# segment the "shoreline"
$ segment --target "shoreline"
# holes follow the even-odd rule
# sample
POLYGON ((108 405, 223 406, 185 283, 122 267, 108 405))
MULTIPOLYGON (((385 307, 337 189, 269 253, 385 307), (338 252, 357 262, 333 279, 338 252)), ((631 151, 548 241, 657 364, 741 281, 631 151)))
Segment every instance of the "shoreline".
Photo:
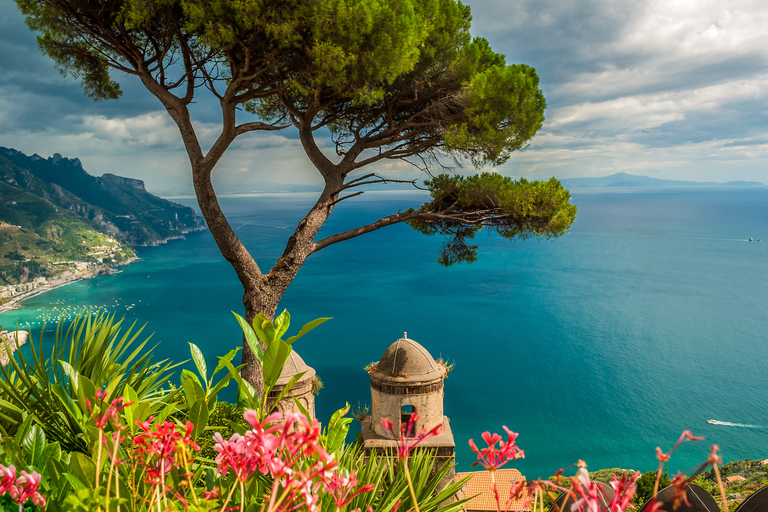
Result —
POLYGON ((0 313, 4 313, 10 311, 24 308, 20 303, 24 301, 53 290, 82 280, 91 279, 101 276, 114 274, 114 268, 125 266, 131 263, 142 260, 135 256, 116 266, 108 266, 109 272, 105 274, 101 272, 97 272, 90 276, 78 276, 64 282, 58 282, 39 287, 14 297, 7 303, 0 305, 0 313))

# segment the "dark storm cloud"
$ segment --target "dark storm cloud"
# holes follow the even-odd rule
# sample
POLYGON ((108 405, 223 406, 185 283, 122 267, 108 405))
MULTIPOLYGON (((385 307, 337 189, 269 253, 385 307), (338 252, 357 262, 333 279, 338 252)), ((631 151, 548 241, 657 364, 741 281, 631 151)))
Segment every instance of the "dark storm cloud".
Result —
MULTIPOLYGON (((694 2, 647 0, 620 2, 610 0, 468 0, 473 12, 472 34, 487 38, 495 50, 506 55, 508 63, 525 63, 535 67, 549 105, 546 123, 529 148, 497 171, 538 177, 606 174, 620 170, 635 172, 653 171, 675 179, 744 179, 768 181, 765 171, 768 166, 768 8, 759 0, 698 0, 694 2), (724 170, 738 159, 740 176, 724 170)), ((135 77, 114 75, 125 92, 119 101, 92 102, 72 78, 62 76, 42 53, 12 1, 0 3, 0 144, 47 156, 55 152, 81 157, 91 173, 112 172, 144 178, 154 190, 189 191, 188 163, 176 129, 157 100, 149 94, 135 77)), ((312 183, 317 179, 297 141, 294 129, 276 133, 252 135, 233 144, 218 169, 218 181, 231 189, 257 190, 258 180, 312 183)), ((216 101, 201 99, 191 108, 203 146, 209 145, 219 132, 220 114, 216 101)), ((391 163, 377 171, 407 174, 410 166, 391 163)), ((332 155, 331 142, 321 136, 321 142, 332 155)))

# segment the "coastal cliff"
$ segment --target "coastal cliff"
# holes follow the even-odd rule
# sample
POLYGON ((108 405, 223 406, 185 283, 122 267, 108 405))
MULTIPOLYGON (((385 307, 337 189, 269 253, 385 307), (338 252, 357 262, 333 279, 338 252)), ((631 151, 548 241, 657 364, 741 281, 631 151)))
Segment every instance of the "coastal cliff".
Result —
POLYGON ((191 208, 162 199, 147 192, 143 181, 107 173, 100 177, 91 176, 83 168, 79 159, 62 157, 59 153, 47 159, 36 155, 28 156, 16 150, 0 147, 0 311, 15 307, 17 302, 30 296, 73 281, 111 273, 111 267, 126 264, 136 259, 133 246, 154 246, 185 237, 186 233, 205 229, 204 221, 191 208))
POLYGON ((133 246, 155 246, 180 237, 189 232, 205 229, 204 221, 191 208, 160 198, 149 193, 141 180, 122 177, 107 173, 99 177, 86 173, 79 158, 67 158, 57 153, 47 159, 37 155, 28 156, 17 150, 0 147, 0 181, 22 192, 32 194, 48 201, 55 206, 73 213, 100 232, 118 238, 133 246))

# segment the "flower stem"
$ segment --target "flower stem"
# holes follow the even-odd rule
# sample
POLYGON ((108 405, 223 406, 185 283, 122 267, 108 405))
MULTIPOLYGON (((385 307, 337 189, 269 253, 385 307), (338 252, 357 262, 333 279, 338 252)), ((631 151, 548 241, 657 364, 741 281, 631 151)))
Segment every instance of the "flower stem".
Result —
POLYGON ((720 492, 721 500, 723 508, 723 512, 728 512, 728 508, 726 499, 725 490, 721 477, 719 470, 718 463, 713 463, 712 465, 715 472, 716 477, 718 484, 720 492))
POLYGON ((233 485, 225 501, 220 510, 220 512, 224 512, 237 486, 233 485))
POLYGON ((409 487, 411 496, 413 500, 414 507, 416 512, 420 512, 418 505, 416 496, 414 488, 407 463, 407 459, 400 459, 402 460, 405 473, 409 487))
POLYGON ((190 478, 190 471, 188 461, 186 448, 182 447, 181 450, 182 460, 184 464, 187 482, 188 482, 188 486, 192 493, 193 499, 196 505, 199 504, 196 492, 190 478))
POLYGON ((240 483, 241 497, 241 503, 240 512, 244 512, 245 495, 244 494, 244 483, 241 479, 240 483))
POLYGON ((497 512, 501 512, 500 501, 499 495, 497 487, 495 480, 495 471, 491 470, 490 473, 492 488, 497 506, 497 512))
POLYGON ((102 444, 101 441, 103 433, 102 427, 99 427, 98 434, 98 445, 96 466, 95 475, 95 488, 99 488, 99 475, 101 467, 102 444))

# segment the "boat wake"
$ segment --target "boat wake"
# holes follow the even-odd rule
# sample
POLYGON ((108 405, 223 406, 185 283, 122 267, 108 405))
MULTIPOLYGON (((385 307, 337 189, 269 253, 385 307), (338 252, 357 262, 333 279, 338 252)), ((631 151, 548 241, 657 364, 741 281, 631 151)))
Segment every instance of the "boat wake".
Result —
POLYGON ((720 421, 716 420, 708 419, 707 423, 715 425, 726 426, 738 427, 747 428, 760 428, 759 426, 753 425, 736 423, 720 421))

